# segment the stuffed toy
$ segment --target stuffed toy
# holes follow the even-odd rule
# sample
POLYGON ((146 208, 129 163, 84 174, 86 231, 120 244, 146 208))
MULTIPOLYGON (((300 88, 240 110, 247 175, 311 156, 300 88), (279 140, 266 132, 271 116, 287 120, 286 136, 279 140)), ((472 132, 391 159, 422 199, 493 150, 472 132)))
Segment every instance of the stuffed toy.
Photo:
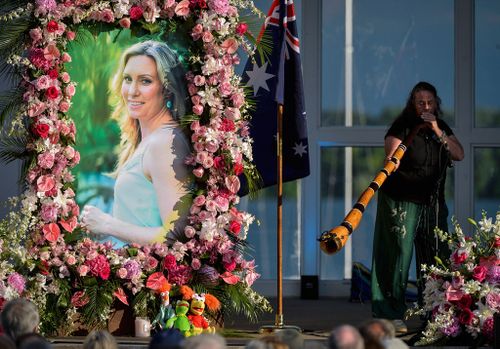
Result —
POLYGON ((190 306, 189 302, 185 300, 179 300, 176 304, 175 311, 175 315, 166 321, 166 328, 175 328, 179 330, 185 337, 189 337, 192 333, 191 332, 191 324, 187 316, 190 306))
POLYGON ((171 287, 164 275, 160 271, 151 275, 147 278, 146 287, 147 287, 157 292, 160 296, 162 301, 161 303, 159 312, 153 321, 151 326, 159 326, 163 330, 167 328, 166 325, 167 321, 175 315, 174 310, 170 304, 170 299, 169 295, 171 287))
POLYGON ((196 293, 192 296, 188 318, 191 324, 192 328, 191 335, 197 335, 203 332, 208 333, 214 333, 216 329, 212 326, 210 326, 207 320, 203 315, 206 306, 211 311, 220 309, 220 303, 217 298, 209 294, 196 294, 196 293))

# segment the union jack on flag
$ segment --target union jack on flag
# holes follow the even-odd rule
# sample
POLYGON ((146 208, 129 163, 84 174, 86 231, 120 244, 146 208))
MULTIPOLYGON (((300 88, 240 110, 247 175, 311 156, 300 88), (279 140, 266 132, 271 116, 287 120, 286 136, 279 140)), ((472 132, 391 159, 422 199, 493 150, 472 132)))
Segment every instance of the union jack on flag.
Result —
POLYGON ((277 146, 276 141, 278 104, 283 104, 283 181, 290 181, 307 176, 310 172, 309 164, 306 116, 304 104, 302 71, 295 11, 293 0, 274 0, 269 11, 259 37, 259 41, 264 35, 272 39, 273 46, 270 54, 263 62, 257 54, 253 63, 249 58, 244 71, 243 83, 253 88, 253 94, 256 104, 252 117, 250 132, 254 141, 253 146, 254 162, 262 177, 264 186, 272 185, 277 183, 277 146))

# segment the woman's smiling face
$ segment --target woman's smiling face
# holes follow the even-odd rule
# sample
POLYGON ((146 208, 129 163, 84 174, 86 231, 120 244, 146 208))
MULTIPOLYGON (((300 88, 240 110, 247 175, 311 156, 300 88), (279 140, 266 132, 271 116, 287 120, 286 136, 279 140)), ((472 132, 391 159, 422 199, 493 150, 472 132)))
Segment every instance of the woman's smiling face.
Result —
POLYGON ((165 106, 163 95, 163 86, 158 76, 157 67, 155 61, 151 57, 143 55, 139 55, 130 57, 127 62, 123 73, 121 93, 126 105, 130 117, 141 120, 148 120, 158 115, 165 106))

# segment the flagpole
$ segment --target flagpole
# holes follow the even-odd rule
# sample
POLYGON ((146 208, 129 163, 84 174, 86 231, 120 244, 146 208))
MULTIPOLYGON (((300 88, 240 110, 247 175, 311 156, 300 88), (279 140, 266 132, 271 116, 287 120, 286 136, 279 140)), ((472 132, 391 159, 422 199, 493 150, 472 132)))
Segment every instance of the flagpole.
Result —
POLYGON ((278 306, 275 323, 277 327, 283 327, 283 306, 282 291, 283 269, 282 260, 283 262, 282 253, 282 210, 283 188, 283 161, 282 142, 283 120, 283 104, 279 103, 277 111, 277 298, 278 306))
POLYGON ((277 105, 277 133, 276 137, 277 145, 277 312, 275 318, 275 325, 262 326, 259 332, 273 332, 287 329, 302 332, 301 327, 290 325, 284 325, 283 304, 283 295, 282 291, 283 281, 283 263, 282 248, 283 244, 282 233, 282 216, 283 182, 283 153, 282 149, 283 129, 283 104, 279 103, 277 105))

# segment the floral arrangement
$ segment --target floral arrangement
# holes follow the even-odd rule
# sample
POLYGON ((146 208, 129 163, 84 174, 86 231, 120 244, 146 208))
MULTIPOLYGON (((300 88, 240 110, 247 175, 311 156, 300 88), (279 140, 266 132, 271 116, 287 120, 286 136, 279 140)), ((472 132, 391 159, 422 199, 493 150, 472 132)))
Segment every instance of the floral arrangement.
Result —
POLYGON ((252 36, 248 32, 248 24, 240 18, 240 11, 258 12, 250 0, 13 0, 0 7, 1 39, 0 58, 5 60, 19 83, 0 105, 2 126, 11 137, 2 145, 10 151, 1 153, 5 159, 20 158, 25 159, 24 176, 26 189, 21 197, 12 199, 13 211, 0 225, 0 302, 21 296, 32 299, 39 306, 44 334, 71 334, 79 325, 88 328, 104 326, 117 303, 122 303, 133 308, 136 315, 154 318, 163 297, 147 285, 148 277, 160 271, 172 286, 170 293, 174 299, 179 288, 187 284, 198 292, 209 291, 220 299, 225 311, 243 311, 253 319, 259 311, 270 311, 269 303, 250 288, 257 277, 254 261, 245 259, 244 240, 254 217, 237 209, 240 175, 254 176, 248 121, 249 103, 234 68, 239 62, 238 47, 253 54, 252 36), (160 33, 186 33, 188 43, 188 88, 193 110, 183 119, 191 135, 193 152, 186 160, 196 180, 188 225, 174 244, 132 245, 115 250, 109 243, 98 243, 88 238, 78 221, 79 208, 75 200, 73 168, 79 161, 79 154, 75 147, 76 128, 71 118, 71 101, 78 88, 64 68, 73 58, 66 52, 69 41, 77 40, 82 29, 96 32, 117 29, 130 30, 137 35, 160 33))
POLYGON ((495 223, 483 213, 482 218, 477 224, 474 220, 469 220, 475 228, 475 232, 470 236, 466 236, 456 221, 454 223, 454 232, 448 233, 437 230, 442 240, 447 241, 451 251, 450 257, 446 264, 438 260, 438 265, 432 266, 422 266, 425 274, 425 287, 423 295, 423 306, 410 309, 409 314, 428 315, 430 318, 417 345, 448 342, 454 340, 462 345, 466 343, 480 345, 492 343, 494 332, 494 315, 500 312, 500 212, 497 212, 495 223))

